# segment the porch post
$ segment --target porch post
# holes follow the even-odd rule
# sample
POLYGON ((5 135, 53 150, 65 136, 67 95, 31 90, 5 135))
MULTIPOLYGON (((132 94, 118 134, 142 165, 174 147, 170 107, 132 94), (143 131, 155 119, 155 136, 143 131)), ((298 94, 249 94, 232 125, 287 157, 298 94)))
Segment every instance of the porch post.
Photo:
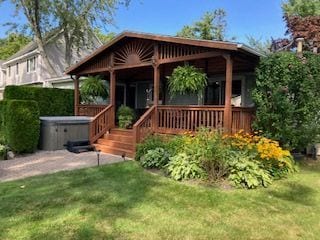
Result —
POLYGON ((153 100, 153 104, 155 107, 155 112, 153 122, 154 123, 153 126, 154 131, 156 132, 158 127, 158 111, 157 106, 159 105, 159 101, 160 83, 160 74, 159 61, 159 57, 158 44, 155 44, 154 47, 153 63, 154 73, 154 87, 153 100))
POLYGON ((115 125, 115 121, 116 101, 116 75, 114 70, 110 70, 110 103, 113 107, 112 119, 113 125, 112 123, 113 128, 115 125))
POLYGON ((225 93, 225 97, 224 116, 224 128, 227 133, 231 133, 232 131, 232 109, 231 105, 232 91, 233 65, 233 61, 230 55, 224 55, 223 57, 225 58, 226 62, 226 76, 225 93))
POLYGON ((76 76, 74 80, 74 115, 77 116, 79 115, 78 107, 79 105, 79 76, 76 76))

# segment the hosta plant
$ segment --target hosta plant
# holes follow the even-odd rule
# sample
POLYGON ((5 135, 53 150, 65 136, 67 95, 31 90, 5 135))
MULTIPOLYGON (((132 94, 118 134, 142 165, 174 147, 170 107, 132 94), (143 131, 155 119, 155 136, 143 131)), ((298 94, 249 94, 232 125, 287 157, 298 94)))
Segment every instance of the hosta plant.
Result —
POLYGON ((169 159, 169 154, 162 148, 156 148, 151 150, 150 150, 142 157, 140 162, 143 167, 146 168, 156 168, 160 169, 161 168, 168 163, 169 159))
POLYGON ((205 173, 201 167, 200 167, 198 162, 192 159, 190 155, 188 155, 185 153, 180 153, 175 156, 170 158, 170 160, 166 167, 169 176, 176 180, 183 180, 199 178, 204 177, 205 173))

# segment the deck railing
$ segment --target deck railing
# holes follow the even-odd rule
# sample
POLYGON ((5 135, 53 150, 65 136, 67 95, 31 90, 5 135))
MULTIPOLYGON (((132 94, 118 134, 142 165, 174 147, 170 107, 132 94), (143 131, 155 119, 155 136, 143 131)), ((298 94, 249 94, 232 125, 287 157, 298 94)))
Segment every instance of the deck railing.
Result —
POLYGON ((254 115, 255 111, 254 108, 237 107, 233 107, 232 110, 232 126, 231 133, 235 133, 240 131, 241 130, 245 131, 243 132, 251 133, 252 131, 252 124, 254 119, 254 115))
POLYGON ((108 105, 95 105, 85 104, 87 105, 82 104, 77 106, 78 110, 78 116, 85 116, 94 117, 104 110, 107 106, 108 105))
POLYGON ((157 132, 162 133, 173 134, 177 134, 190 131, 196 131, 200 127, 206 127, 218 129, 223 129, 224 106, 162 106, 158 106, 158 115, 158 121, 157 132))
POLYGON ((157 107, 153 106, 151 108, 146 111, 134 125, 133 127, 134 137, 134 142, 135 144, 139 143, 149 135, 153 133, 155 130, 155 124, 156 126, 155 120, 156 108, 157 107))
POLYGON ((94 117, 90 123, 90 143, 92 144, 110 129, 113 125, 113 121, 114 109, 113 105, 108 105, 110 106, 105 107, 101 112, 94 117))

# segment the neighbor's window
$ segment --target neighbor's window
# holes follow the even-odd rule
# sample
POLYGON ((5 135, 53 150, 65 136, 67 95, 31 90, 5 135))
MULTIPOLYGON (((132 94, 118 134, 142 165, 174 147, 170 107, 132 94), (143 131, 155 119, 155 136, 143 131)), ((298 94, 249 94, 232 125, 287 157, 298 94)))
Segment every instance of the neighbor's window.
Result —
POLYGON ((33 57, 27 60, 27 72, 30 72, 35 71, 36 63, 36 57, 33 57))
POLYGON ((19 63, 16 63, 16 75, 20 74, 19 73, 19 63))
POLYGON ((8 76, 11 77, 11 66, 8 66, 8 76))

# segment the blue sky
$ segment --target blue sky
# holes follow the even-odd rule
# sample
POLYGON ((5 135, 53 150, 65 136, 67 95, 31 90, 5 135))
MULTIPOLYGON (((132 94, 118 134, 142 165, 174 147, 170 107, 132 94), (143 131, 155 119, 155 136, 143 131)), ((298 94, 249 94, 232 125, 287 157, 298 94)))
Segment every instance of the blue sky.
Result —
MULTIPOLYGON (((249 35, 258 38, 267 39, 281 37, 284 35, 285 27, 282 17, 281 4, 282 0, 133 0, 128 8, 121 6, 118 10, 115 17, 116 27, 112 26, 106 26, 106 29, 116 32, 127 30, 173 35, 185 25, 190 24, 200 19, 204 12, 219 8, 225 9, 227 13, 227 35, 230 37, 236 37, 236 41, 242 42, 246 42, 246 36, 249 35)), ((7 1, 0 5, 0 10, 1 14, 0 23, 11 22, 24 22, 24 16, 13 17, 14 7, 7 1)), ((7 28, 2 26, 0 28, 0 37, 5 36, 7 28)))

